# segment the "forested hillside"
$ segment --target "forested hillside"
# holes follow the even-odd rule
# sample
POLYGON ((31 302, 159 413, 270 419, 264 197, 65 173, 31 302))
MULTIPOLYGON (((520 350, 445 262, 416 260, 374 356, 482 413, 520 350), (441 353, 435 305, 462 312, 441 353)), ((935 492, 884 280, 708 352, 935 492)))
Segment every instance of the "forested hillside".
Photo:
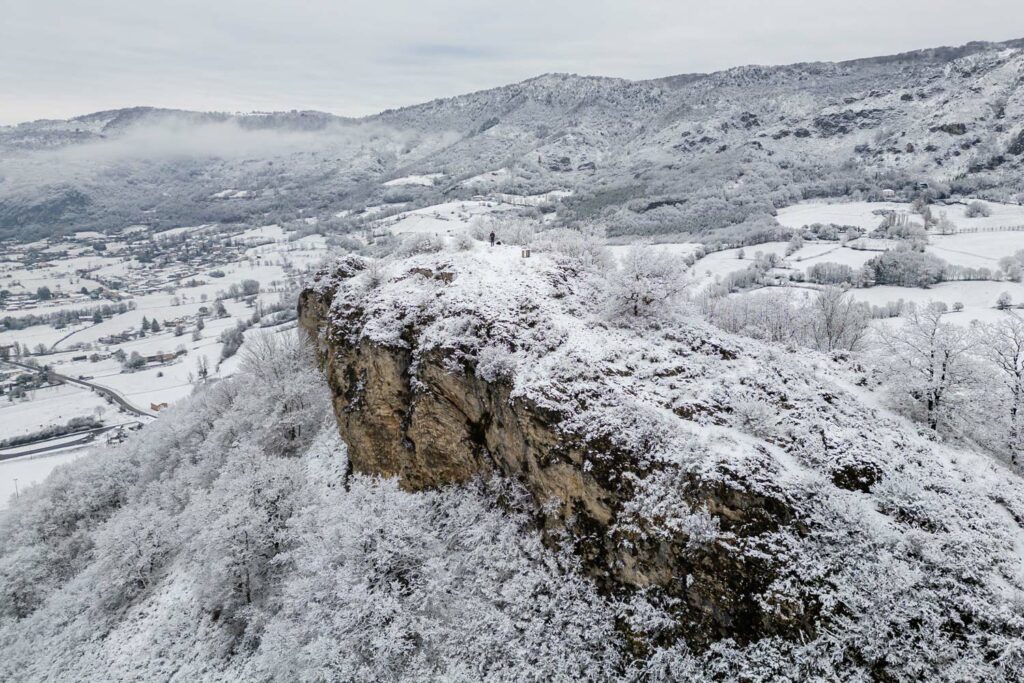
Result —
POLYGON ((423 680, 443 675, 449 680, 566 680, 611 675, 623 666, 612 612, 590 582, 574 574, 575 559, 543 547, 514 485, 495 481, 418 495, 400 491, 396 482, 349 474, 345 448, 329 415, 330 399, 323 381, 299 345, 267 339, 249 354, 242 376, 210 387, 120 448, 98 453, 56 471, 46 483, 27 492, 0 520, 0 678, 7 680, 344 680, 348 681, 423 680))
POLYGON ((423 206, 488 191, 533 194, 559 189, 574 193, 559 211, 564 224, 601 221, 614 233, 705 232, 764 215, 806 197, 877 196, 881 189, 909 190, 927 182, 935 195, 970 194, 1007 201, 1019 197, 1024 159, 1024 56, 1017 42, 921 51, 883 58, 774 67, 741 67, 722 72, 637 82, 559 74, 354 120, 314 112, 238 115, 195 113, 141 108, 97 113, 65 121, 40 121, 0 129, 0 235, 46 234, 79 229, 119 229, 132 224, 166 227, 191 224, 319 217, 328 221, 344 210, 357 212, 370 205, 423 206), (385 186, 388 180, 432 173, 431 182, 385 186))
POLYGON ((0 675, 10 680, 454 680, 458 681, 583 680, 1018 680, 1024 670, 1021 553, 1024 488, 1017 473, 966 444, 947 443, 888 409, 867 386, 868 371, 844 352, 794 351, 716 330, 681 303, 677 262, 640 248, 615 267, 602 247, 566 230, 562 239, 536 243, 529 260, 515 246, 414 248, 378 261, 350 255, 326 268, 303 294, 300 315, 327 380, 305 346, 278 332, 247 343, 239 376, 207 386, 128 441, 59 469, 0 516, 0 675))

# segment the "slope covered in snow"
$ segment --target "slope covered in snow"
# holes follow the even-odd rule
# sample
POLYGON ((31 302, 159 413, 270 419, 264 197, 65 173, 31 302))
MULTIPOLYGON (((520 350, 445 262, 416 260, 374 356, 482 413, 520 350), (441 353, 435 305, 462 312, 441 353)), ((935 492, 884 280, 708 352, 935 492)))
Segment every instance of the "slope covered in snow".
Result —
POLYGON ((208 387, 118 448, 101 449, 58 469, 45 482, 25 491, 0 517, 0 677, 8 681, 100 680, 280 681, 287 680, 553 680, 608 679, 625 670, 611 608, 575 570, 575 559, 543 548, 515 488, 495 482, 415 495, 399 490, 395 482, 351 475, 333 421, 325 422, 330 399, 306 352, 270 338, 255 343, 238 376, 208 387))
POLYGON ((314 334, 327 371, 326 387, 307 352, 277 335, 253 341, 236 377, 209 386, 124 443, 63 466, 0 513, 0 673, 5 680, 619 680, 1019 680, 1023 670, 1024 486, 1016 475, 984 456, 938 444, 880 406, 858 385, 859 370, 839 358, 786 351, 715 331, 682 310, 654 321, 610 315, 619 271, 601 249, 562 235, 523 258, 519 248, 472 245, 374 262, 350 256, 334 265, 304 294, 302 321, 314 334), (399 426, 388 433, 373 430, 390 419, 399 426))
POLYGON ((568 222, 600 220, 619 233, 705 233, 807 198, 875 195, 885 188, 908 192, 925 182, 938 194, 981 194, 993 201, 1016 201, 1024 190, 1024 90, 1019 87, 1024 68, 1021 40, 846 62, 740 67, 716 73, 642 81, 550 74, 519 83, 390 111, 355 121, 314 112, 235 116, 138 108, 0 128, 0 235, 31 231, 41 234, 68 229, 120 229, 133 222, 163 228, 207 222, 235 222, 269 214, 274 220, 309 216, 311 210, 327 216, 372 205, 413 202, 420 206, 471 197, 482 191, 535 195, 559 189, 573 193, 559 217, 568 222))
POLYGON ((859 371, 838 358, 786 351, 722 334, 686 315, 651 325, 608 318, 609 272, 595 259, 556 251, 523 258, 512 248, 421 255, 372 267, 351 258, 325 274, 303 300, 303 321, 318 336, 338 419, 357 471, 396 475, 406 488, 432 487, 493 471, 521 482, 531 496, 549 543, 573 548, 602 591, 619 599, 628 635, 645 664, 677 677, 718 675, 727 680, 1016 680, 1024 671, 1021 600, 1024 596, 1024 482, 988 457, 938 444, 857 388, 859 371), (397 408, 402 420, 386 430, 397 408))

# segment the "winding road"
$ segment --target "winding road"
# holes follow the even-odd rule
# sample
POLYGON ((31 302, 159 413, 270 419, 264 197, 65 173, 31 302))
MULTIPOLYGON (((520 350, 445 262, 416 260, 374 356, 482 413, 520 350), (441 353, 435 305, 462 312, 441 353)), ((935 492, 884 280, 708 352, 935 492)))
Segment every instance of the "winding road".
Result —
POLYGON ((36 444, 45 444, 49 442, 58 442, 47 445, 43 445, 30 450, 18 450, 14 452, 0 452, 0 462, 11 459, 77 447, 93 442, 99 435, 125 426, 133 423, 120 423, 122 424, 104 426, 44 439, 34 442, 30 442, 13 448, 22 448, 36 444), (73 440, 67 440, 72 437, 81 437, 73 440))
POLYGON ((126 411, 141 417, 155 418, 155 415, 136 406, 119 393, 112 389, 87 381, 60 374, 54 371, 6 359, 1 361, 24 369, 44 374, 63 382, 88 388, 108 398, 126 411))

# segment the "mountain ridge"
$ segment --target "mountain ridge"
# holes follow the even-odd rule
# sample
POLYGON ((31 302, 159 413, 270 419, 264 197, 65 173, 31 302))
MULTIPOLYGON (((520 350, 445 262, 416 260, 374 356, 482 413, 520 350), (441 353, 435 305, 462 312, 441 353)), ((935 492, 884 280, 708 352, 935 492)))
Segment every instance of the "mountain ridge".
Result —
POLYGON ((146 105, 136 105, 96 111, 65 118, 44 117, 0 126, 0 130, 24 125, 76 121, 140 110, 155 112, 181 114, 196 114, 231 117, 268 116, 281 114, 318 115, 345 121, 362 121, 375 118, 383 114, 417 108, 434 102, 456 99, 522 85, 550 77, 568 77, 586 80, 605 80, 626 83, 668 83, 680 80, 686 83, 716 75, 749 68, 762 69, 781 69, 825 65, 850 66, 887 64, 893 62, 948 61, 979 52, 998 48, 1024 49, 1024 37, 1000 41, 970 41, 961 45, 921 48, 883 55, 842 60, 817 60, 775 64, 754 63, 738 65, 708 72, 690 72, 640 79, 581 74, 570 72, 545 72, 519 81, 448 96, 443 96, 410 105, 386 108, 376 113, 355 117, 318 109, 300 110, 255 110, 244 112, 230 112, 223 110, 198 110, 146 105))
POLYGON ((616 234, 686 233, 700 235, 773 215, 777 208, 811 197, 878 196, 884 187, 909 193, 925 182, 937 197, 973 195, 1001 202, 1024 198, 1024 54, 1021 40, 943 48, 835 63, 809 62, 780 66, 743 66, 713 73, 642 81, 549 73, 521 82, 351 119, 308 110, 240 115, 140 108, 96 112, 76 119, 0 128, 0 235, 47 234, 77 228, 115 230, 133 223, 160 227, 204 223, 328 218, 343 210, 354 214, 371 205, 422 206, 489 193, 538 194, 557 189, 572 193, 559 207, 558 222, 569 227, 597 223, 616 234), (403 175, 438 175, 436 186, 388 188, 383 183, 403 175), (246 200, 225 204, 208 198, 234 185, 249 190, 246 200), (497 184, 480 177, 501 170, 497 184), (170 203, 164 193, 192 201, 170 203))

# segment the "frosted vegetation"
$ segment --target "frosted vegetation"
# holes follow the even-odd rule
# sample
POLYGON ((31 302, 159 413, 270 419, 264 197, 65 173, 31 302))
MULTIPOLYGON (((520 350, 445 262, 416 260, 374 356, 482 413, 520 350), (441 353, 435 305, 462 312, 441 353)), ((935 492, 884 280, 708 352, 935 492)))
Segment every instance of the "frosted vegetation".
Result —
POLYGON ((124 445, 60 468, 43 484, 28 490, 0 522, 0 678, 7 680, 131 680, 179 677, 191 680, 422 680, 444 675, 447 680, 522 680, 524 673, 544 681, 606 677, 622 666, 612 612, 587 580, 575 575, 571 557, 544 549, 517 502, 517 492, 498 483, 414 495, 400 491, 395 483, 347 474, 345 450, 327 413, 331 401, 302 347, 267 337, 249 343, 240 376, 209 387, 124 445))
POLYGON ((359 227, 369 218, 495 192, 521 197, 563 196, 555 216, 566 227, 601 223, 613 234, 706 234, 720 231, 732 243, 761 230, 777 209, 810 199, 836 196, 879 201, 886 189, 908 198, 923 181, 940 197, 969 196, 1012 203, 1024 192, 1024 103, 1018 81, 1024 54, 1018 41, 994 45, 976 44, 845 63, 736 68, 717 73, 639 81, 550 74, 519 83, 351 120, 316 112, 234 115, 139 108, 100 112, 65 121, 40 121, 1 129, 0 237, 89 229, 116 230, 136 223, 164 229, 204 223, 285 222, 317 217, 341 234, 359 227))
MULTIPOLYGON (((577 537, 541 538, 545 514, 515 482, 495 479, 411 495, 389 480, 353 474, 331 414, 331 396, 304 343, 287 334, 262 336, 249 322, 208 332, 237 375, 203 385, 129 440, 62 466, 0 513, 0 680, 509 681, 1022 680, 1024 664, 1024 321, 1013 307, 1024 299, 1024 253, 995 231, 1023 219, 1024 110, 1021 50, 977 46, 854 63, 742 68, 704 76, 643 82, 555 75, 349 122, 309 111, 244 117, 137 109, 0 129, 0 235, 25 240, 69 228, 118 231, 137 221, 186 241, 184 225, 278 223, 296 240, 315 231, 349 255, 327 267, 312 286, 338 291, 333 311, 362 341, 411 350, 414 370, 439 356, 446 370, 509 386, 512 398, 560 415, 560 435, 589 447, 584 472, 612 472, 632 494, 606 536, 618 548, 678 541, 681 592, 599 589, 577 537), (756 637, 693 642, 694 625, 681 620, 691 585, 710 574, 742 579, 756 637), (748 525, 696 500, 707 490, 754 496, 762 519, 748 525), (988 316, 970 324, 962 303, 988 316), (636 234, 669 243, 633 245, 636 234)), ((7 331, 61 321, 67 314, 4 319, 7 331)), ((123 311, 82 309, 101 324, 123 311)))
MULTIPOLYGON (((350 259, 317 286, 338 289, 333 314, 356 326, 359 339, 412 350, 414 363, 440 351, 454 373, 470 368, 485 378, 512 383, 512 396, 564 415, 561 429, 586 443, 610 442, 632 456, 636 471, 626 466, 637 493, 628 513, 611 526, 610 537, 626 544, 640 528, 685 529, 694 563, 716 543, 732 548, 742 560, 765 559, 775 577, 756 599, 769 610, 800 610, 818 625, 802 641, 773 636, 742 646, 724 639, 698 655, 681 646, 649 651, 645 663, 671 679, 717 676, 730 681, 742 672, 752 680, 797 679, 869 680, 881 671, 896 679, 1013 679, 1021 674, 1022 577, 1019 559, 1024 491, 1019 478, 963 437, 958 446, 943 443, 942 422, 956 412, 938 404, 963 388, 960 352, 969 332, 946 325, 936 311, 925 311, 892 335, 890 377, 880 383, 876 371, 848 353, 881 342, 869 336, 866 313, 840 289, 826 289, 793 315, 806 321, 805 351, 794 357, 775 347, 724 335, 697 321, 681 300, 681 270, 666 271, 656 248, 639 248, 627 254, 622 267, 610 269, 604 259, 562 252, 556 244, 524 261, 515 248, 429 253, 373 265, 350 259), (801 522, 751 536, 689 505, 686 497, 692 476, 788 502, 801 522), (920 431, 886 407, 886 403, 922 420, 920 431), (922 335, 936 345, 932 350, 919 346, 922 335)), ((658 642, 672 632, 671 608, 653 592, 626 609, 634 637, 658 642)), ((601 450, 595 449, 593 467, 603 467, 601 450)))
MULTIPOLYGON (((921 390, 941 389, 941 422, 916 430, 885 408, 871 372, 839 353, 865 348, 867 316, 841 288, 826 289, 803 304, 752 306, 765 330, 805 330, 801 335, 740 333, 809 348, 798 359, 771 345, 719 332, 699 321, 700 297, 687 304, 687 270, 658 247, 633 247, 617 263, 597 237, 569 230, 533 234, 513 221, 502 228, 502 239, 531 244, 532 258, 521 258, 521 247, 410 236, 394 256, 378 259, 350 256, 316 286, 343 287, 337 315, 359 314, 366 340, 404 346, 410 324, 417 330, 415 357, 441 349, 455 371, 513 384, 513 396, 566 414, 564 433, 586 441, 606 439, 636 459, 637 495, 609 533, 624 544, 640 528, 686 534, 690 562, 721 546, 745 562, 765 563, 773 577, 754 598, 768 610, 804 610, 814 626, 797 639, 773 635, 744 645, 725 639, 695 651, 684 645, 667 600, 656 591, 612 596, 599 592, 577 560, 571 537, 555 548, 541 544, 531 507, 514 485, 496 480, 412 495, 392 482, 351 474, 330 416, 327 390, 302 346, 276 334, 246 342, 239 376, 206 387, 126 443, 60 468, 46 482, 26 492, 0 520, 0 677, 14 680, 184 678, 196 680, 681 680, 870 679, 877 670, 897 678, 1014 680, 1023 668, 1024 581, 1019 560, 1024 489, 1017 478, 983 455, 939 441, 961 383, 941 387, 922 379, 920 359, 906 353, 905 381, 889 385, 918 412, 926 400, 921 390), (752 535, 686 502, 692 476, 726 486, 739 485, 794 509, 797 518, 752 535)), ((1005 361, 1008 341, 992 330, 993 369, 1005 361)), ((914 348, 916 337, 894 331, 893 348, 914 348)), ((725 328, 742 313, 712 315, 725 328)), ((942 351, 963 351, 950 339, 942 351)), ((1005 373, 1007 397, 1016 386, 1005 373)))

